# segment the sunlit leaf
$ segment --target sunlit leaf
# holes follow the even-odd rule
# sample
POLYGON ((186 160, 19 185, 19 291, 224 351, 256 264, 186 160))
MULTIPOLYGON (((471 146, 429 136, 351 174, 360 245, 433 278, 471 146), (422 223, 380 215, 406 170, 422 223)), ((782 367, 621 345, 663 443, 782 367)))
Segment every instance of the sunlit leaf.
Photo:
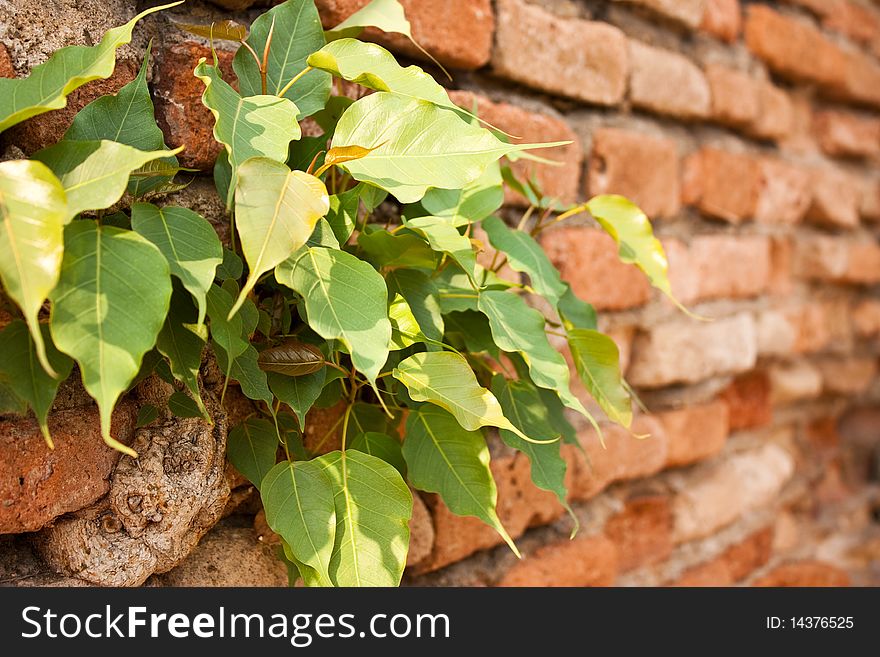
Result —
POLYGON ((434 217, 422 217, 406 221, 406 227, 418 233, 424 237, 435 251, 445 253, 455 261, 476 284, 475 275, 476 259, 470 239, 459 233, 458 229, 453 226, 443 219, 434 217))
POLYGON ((428 338, 435 341, 443 340, 444 325, 440 307, 438 300, 439 292, 433 280, 425 273, 412 270, 400 269, 392 271, 387 274, 386 280, 390 294, 400 294, 406 301, 424 335, 428 338))
POLYGON ((589 392, 599 404, 610 420, 627 427, 632 424, 632 401, 629 393, 624 385, 620 369, 619 352, 615 342, 609 337, 595 330, 583 329, 568 330, 567 337, 572 357, 580 378, 589 392))
POLYGON ((392 329, 391 348, 395 350, 403 349, 417 343, 422 335, 421 329, 410 307, 404 298, 398 293, 394 297, 389 307, 389 317, 392 329))
POLYGON ((489 165, 482 176, 470 183, 462 189, 429 189, 421 201, 422 206, 434 216, 444 218, 455 226, 461 226, 473 222, 481 221, 498 210, 503 204, 504 194, 499 165, 495 163, 489 165))

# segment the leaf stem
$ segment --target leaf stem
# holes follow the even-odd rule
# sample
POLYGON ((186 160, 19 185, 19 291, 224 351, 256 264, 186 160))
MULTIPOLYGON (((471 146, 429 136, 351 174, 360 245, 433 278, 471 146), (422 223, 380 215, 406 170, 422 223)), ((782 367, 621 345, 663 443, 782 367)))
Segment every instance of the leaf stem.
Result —
POLYGON ((268 58, 273 37, 275 21, 275 15, 273 15, 272 23, 271 23, 266 42, 260 67, 262 94, 267 95, 267 82, 268 62, 268 58))
POLYGON ((343 373, 347 376, 350 376, 350 371, 331 361, 325 359, 325 365, 333 368, 343 373))
POLYGON ((253 47, 244 40, 240 41, 240 43, 252 56, 259 69, 263 68, 260 58, 257 54, 253 47))
POLYGON ((284 97, 287 91, 301 78, 310 71, 314 70, 311 66, 307 66, 305 69, 293 77, 276 95, 280 97, 284 97))

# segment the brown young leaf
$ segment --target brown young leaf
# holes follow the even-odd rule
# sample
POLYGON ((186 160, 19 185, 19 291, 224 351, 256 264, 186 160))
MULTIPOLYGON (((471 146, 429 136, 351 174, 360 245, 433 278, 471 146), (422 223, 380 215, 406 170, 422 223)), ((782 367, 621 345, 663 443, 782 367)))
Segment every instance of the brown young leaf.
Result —
POLYGON ((221 21, 216 21, 210 24, 175 23, 176 26, 188 33, 210 39, 212 38, 216 39, 236 41, 242 41, 248 36, 247 27, 229 19, 221 21))
POLYGON ((289 376, 301 376, 313 373, 324 367, 324 357, 320 350, 313 345, 294 340, 289 340, 278 346, 269 348, 261 352, 258 359, 259 367, 264 371, 277 373, 289 376))

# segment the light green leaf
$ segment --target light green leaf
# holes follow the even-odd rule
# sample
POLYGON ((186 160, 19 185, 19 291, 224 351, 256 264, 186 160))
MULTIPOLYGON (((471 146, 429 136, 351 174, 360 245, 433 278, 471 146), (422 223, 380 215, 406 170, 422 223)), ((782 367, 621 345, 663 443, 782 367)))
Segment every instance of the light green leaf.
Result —
POLYGON ((409 480, 416 489, 439 494, 449 509, 458 515, 476 517, 495 529, 518 557, 519 551, 498 517, 496 512, 497 490, 489 465, 490 455, 482 432, 464 430, 453 416, 441 409, 430 405, 424 405, 409 412, 402 452, 407 465, 409 480))
POLYGON ((272 35, 267 71, 267 88, 263 89, 258 65, 251 54, 244 48, 239 49, 233 61, 233 67, 244 95, 270 94, 284 97, 292 101, 299 107, 303 117, 308 117, 323 108, 329 96, 331 87, 331 76, 322 71, 312 71, 306 74, 294 84, 288 87, 289 83, 306 68, 306 59, 326 43, 318 13, 313 2, 301 0, 289 0, 274 7, 263 14, 252 23, 250 33, 245 42, 262 58, 270 31, 272 35))
POLYGON ((472 244, 469 238, 459 233, 457 229, 442 218, 430 217, 421 217, 406 221, 406 227, 422 235, 435 251, 446 253, 460 266, 476 285, 475 274, 476 260, 472 244))
POLYGON ((272 530, 281 536, 290 548, 291 555, 298 561, 308 566, 315 574, 317 585, 332 586, 329 570, 336 532, 336 512, 333 484, 326 474, 322 462, 312 461, 280 462, 268 472, 262 481, 261 495, 268 524, 272 530))
POLYGON ((334 451, 316 459, 332 483, 336 513, 336 532, 329 572, 334 585, 342 587, 357 586, 398 586, 405 566, 409 542, 409 521, 412 514, 412 494, 398 471, 383 460, 356 450, 334 451))
POLYGON ((59 350, 73 357, 79 364, 84 387, 98 403, 103 437, 108 445, 136 457, 132 450, 110 436, 110 423, 113 406, 138 373, 144 354, 153 347, 167 315, 172 288, 168 264, 158 249, 138 234, 112 227, 101 227, 91 221, 82 220, 73 223, 65 229, 65 251, 59 283, 50 296, 53 305, 50 326, 53 339, 59 350))
POLYGON ((49 361, 39 325, 38 314, 45 300, 58 281, 63 254, 63 228, 67 219, 66 196, 61 183, 47 167, 40 162, 24 160, 14 160, 0 163, 0 268, 0 279, 7 294, 21 308, 33 338, 37 356, 44 370, 52 376, 56 375, 49 361))
POLYGON ((358 236, 358 245, 369 262, 379 268, 389 267, 416 268, 430 270, 434 270, 438 259, 435 253, 422 238, 412 233, 399 232, 393 234, 381 227, 373 226, 367 226, 358 236))
POLYGON ((108 208, 119 200, 125 191, 131 173, 148 162, 172 156, 181 149, 170 151, 166 150, 142 151, 120 143, 105 140, 97 141, 65 141, 35 153, 34 158, 46 164, 60 180, 65 190, 68 204, 67 215, 69 219, 86 210, 98 210, 108 208))
POLYGON ((57 51, 44 63, 35 67, 27 78, 19 79, 0 78, 0 132, 31 117, 66 106, 68 94, 90 81, 109 78, 114 72, 117 48, 130 42, 134 26, 143 16, 180 4, 176 3, 150 8, 139 14, 125 25, 108 30, 98 45, 90 47, 78 46, 68 46, 57 51))
POLYGON ((354 366, 373 384, 388 356, 391 333, 391 326, 387 312, 388 302, 385 281, 370 265, 345 252, 323 248, 310 247, 302 250, 296 255, 282 263, 276 268, 276 277, 279 282, 300 294, 304 299, 309 326, 326 340, 339 339, 350 352, 354 366))
POLYGON ((341 23, 332 29, 326 31, 327 39, 358 36, 365 27, 375 27, 383 31, 400 33, 412 39, 411 26, 405 15, 404 7, 396 0, 372 0, 362 8, 351 15, 341 23))
POLYGON ((258 281, 259 277, 279 264, 308 241, 318 220, 329 212, 329 198, 322 180, 301 171, 291 171, 285 164, 265 158, 253 158, 240 165, 238 186, 235 191, 236 207, 236 225, 245 259, 249 266, 249 276, 231 313, 235 313, 258 281))
POLYGON ((208 221, 195 212, 187 208, 167 206, 160 208, 148 203, 137 203, 132 206, 131 222, 133 229, 158 247, 168 262, 172 275, 178 278, 197 303, 198 311, 197 324, 203 324, 206 312, 206 294, 214 279, 216 270, 223 260, 222 246, 216 232, 208 221))
POLYGON ((227 198, 229 207, 236 184, 239 167, 248 159, 254 157, 263 157, 279 162, 286 162, 290 141, 301 138, 301 130, 298 122, 299 108, 287 98, 267 95, 255 95, 243 97, 222 79, 216 66, 206 64, 203 57, 193 72, 206 86, 201 101, 214 114, 215 122, 213 132, 215 139, 224 145, 229 165, 232 169, 227 198))
POLYGON ((504 198, 504 193, 500 168, 497 162, 488 166, 482 176, 470 183, 462 189, 429 189, 421 201, 422 206, 434 216, 443 218, 456 227, 483 220, 501 208, 504 198))
POLYGON ((296 416, 301 430, 304 428, 306 415, 320 395, 325 383, 327 371, 326 367, 316 372, 302 376, 292 377, 272 372, 268 373, 268 382, 271 390, 278 399, 289 406, 296 416))
POLYGON ((334 232, 332 227, 327 220, 323 218, 319 218, 311 235, 305 244, 311 247, 313 246, 340 249, 341 246, 334 232))
POLYGON ((389 319, 392 327, 391 350, 397 350, 403 349, 418 342, 422 336, 421 329, 411 309, 405 299, 398 293, 394 297, 389 307, 389 319))
POLYGON ((25 323, 19 320, 14 320, 0 332, 0 381, 18 398, 26 402, 34 412, 44 437, 50 448, 55 448, 49 432, 47 418, 61 381, 68 377, 74 362, 55 348, 48 334, 48 326, 40 325, 43 340, 47 347, 47 357, 59 378, 54 378, 45 372, 37 358, 35 344, 25 323))
POLYGON ((504 415, 498 401, 492 393, 478 384, 476 377, 465 359, 456 353, 448 352, 426 352, 413 355, 400 363, 393 371, 393 376, 406 386, 413 400, 430 402, 450 412, 464 429, 472 432, 486 425, 511 430, 525 440, 532 440, 520 432, 504 415))
POLYGON ((624 197, 615 195, 604 195, 595 197, 586 203, 585 207, 607 233, 618 243, 620 261, 635 265, 644 272, 653 286, 665 294, 686 313, 690 314, 674 297, 668 277, 668 262, 662 244, 654 236, 650 222, 644 212, 636 205, 624 197))
POLYGON ((389 272, 386 277, 389 293, 394 294, 399 294, 405 299, 424 335, 430 340, 439 341, 443 339, 444 327, 443 318, 438 300, 439 292, 433 281, 429 276, 422 272, 412 270, 398 269, 389 272))
POLYGON ((391 465, 404 477, 406 473, 406 464, 403 458, 401 445, 400 441, 384 433, 368 431, 357 435, 349 444, 348 449, 360 451, 382 460, 391 465))
POLYGON ((438 290, 437 300, 444 315, 451 312, 473 310, 477 310, 478 292, 466 274, 454 268, 447 267, 432 279, 438 290))
POLYGON ((579 376, 590 393, 599 404, 609 419, 625 427, 630 427, 632 420, 631 396, 624 385, 620 369, 618 348, 611 338, 597 331, 588 329, 573 329, 568 331, 568 342, 579 376))
POLYGON ((183 290, 178 289, 172 293, 168 315, 158 336, 156 346, 160 353, 167 358, 173 375, 178 380, 183 382, 195 400, 203 417, 210 420, 200 395, 198 376, 207 335, 206 326, 195 323, 197 312, 188 296, 183 290))
POLYGON ((266 419, 258 418, 249 418, 242 423, 233 428, 228 434, 227 455, 229 460, 237 470, 255 486, 261 490, 263 480, 276 464, 276 458, 279 445, 278 436, 275 426, 266 419))
POLYGON ((569 387, 570 373, 563 356, 552 347, 545 332, 545 319, 540 312, 528 306, 519 295, 499 290, 484 290, 480 292, 479 309, 488 317, 494 341, 502 351, 520 353, 528 366, 531 379, 537 386, 557 392, 564 405, 582 414, 586 417, 588 413, 581 403, 571 392, 569 387))
POLYGON ((421 199, 430 187, 461 189, 484 174, 486 167, 506 155, 532 148, 542 148, 564 145, 559 143, 514 145, 502 142, 489 131, 469 124, 455 113, 425 101, 410 99, 386 92, 378 92, 358 100, 347 109, 338 123, 332 142, 333 148, 357 145, 374 150, 363 158, 342 165, 355 179, 373 184, 391 193, 404 203, 412 203, 421 199))
MULTIPOLYGON (((505 414, 522 431, 533 438, 546 439, 559 435, 551 421, 549 412, 542 400, 538 389, 529 382, 509 380, 500 375, 494 375, 492 382, 492 390, 501 404, 505 414)), ((567 501, 567 490, 564 482, 567 465, 561 455, 559 443, 538 445, 523 441, 512 432, 501 430, 500 435, 505 444, 526 454, 530 461, 532 481, 537 487, 554 493, 562 506, 567 510, 574 522, 573 536, 576 531, 579 523, 567 501)))
POLYGON ((357 223, 362 185, 360 184, 350 190, 334 195, 330 197, 330 208, 326 218, 341 246, 347 243, 357 223))
POLYGON ((488 236, 492 246, 507 255, 509 266, 515 271, 528 274, 533 289, 555 307, 566 291, 566 285, 540 245, 525 231, 510 229, 499 217, 491 216, 483 219, 482 226, 488 236))
MULTIPOLYGON (((102 96, 88 104, 76 114, 71 125, 64 135, 64 140, 81 141, 109 140, 117 142, 145 151, 163 150, 167 148, 164 141, 164 136, 155 119, 153 102, 147 83, 146 76, 149 65, 150 48, 149 47, 138 75, 135 79, 122 87, 117 94, 102 96)), ((160 188, 171 180, 179 169, 177 157, 171 156, 160 160, 154 160, 144 165, 138 173, 144 174, 152 170, 161 175, 132 177, 127 188, 135 196, 141 196, 146 193, 160 188)))

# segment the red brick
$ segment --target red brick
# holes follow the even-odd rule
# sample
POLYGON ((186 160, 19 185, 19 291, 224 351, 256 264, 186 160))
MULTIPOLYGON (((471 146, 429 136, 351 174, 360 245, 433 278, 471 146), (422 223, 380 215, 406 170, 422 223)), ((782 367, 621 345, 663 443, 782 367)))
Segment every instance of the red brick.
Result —
POLYGON ((601 230, 587 227, 567 226, 543 232, 541 242, 548 256, 561 273, 563 279, 570 283, 576 295, 588 301, 601 310, 619 310, 645 304, 651 297, 651 288, 644 274, 634 266, 619 261, 617 246, 613 239, 601 230))
POLYGON ((809 208, 812 201, 811 176, 806 170, 773 158, 761 157, 756 164, 760 177, 760 190, 753 217, 761 223, 772 223, 793 224, 802 220, 809 208))
POLYGON ((16 76, 15 70, 7 48, 5 44, 0 43, 0 77, 5 78, 15 78, 16 76))
POLYGON ((662 412, 657 415, 665 430, 668 440, 667 467, 675 467, 686 465, 710 458, 720 452, 723 448, 729 432, 728 406, 723 402, 717 401, 706 404, 691 406, 678 410, 662 412))
POLYGON ((621 194, 636 202, 650 218, 673 217, 680 210, 679 163, 676 143, 671 140, 653 137, 640 133, 611 128, 602 128, 593 133, 593 143, 588 172, 588 192, 590 196, 602 194, 621 194))
POLYGON ((499 75, 543 91, 601 105, 616 105, 622 101, 626 86, 628 67, 628 51, 626 38, 620 30, 605 23, 559 18, 540 8, 520 0, 498 0, 496 41, 492 59, 492 67, 499 75))
POLYGON ((788 236, 778 236, 771 239, 771 273, 770 290, 771 294, 779 296, 789 295, 793 287, 792 267, 793 251, 793 239, 788 236))
POLYGON ((747 73, 731 68, 714 64, 710 64, 706 69, 706 77, 711 91, 712 105, 712 118, 717 121, 728 125, 741 126, 754 122, 758 116, 760 111, 758 85, 747 73))
POLYGON ((738 223, 750 218, 754 215, 760 191, 761 179, 753 158, 747 155, 706 147, 686 159, 685 167, 684 201, 695 206, 704 214, 733 223, 738 223))
POLYGON ((826 28, 840 32, 861 43, 870 44, 876 42, 880 35, 880 14, 874 9, 852 1, 830 2, 822 13, 822 23, 826 28))
POLYGON ((781 310, 773 309, 759 313, 757 323, 758 349, 760 356, 782 356, 817 352, 827 347, 832 340, 832 322, 829 316, 830 310, 828 305, 818 302, 811 302, 802 305, 789 307, 781 310))
POLYGON ((722 298, 747 298, 762 294, 769 288, 771 273, 771 254, 769 238, 752 236, 707 235, 695 237, 691 242, 688 254, 690 275, 696 282, 697 292, 692 298, 695 301, 722 298))
POLYGON ((829 110, 815 113, 813 125, 817 140, 824 152, 833 156, 843 156, 866 157, 880 155, 880 119, 871 118, 849 112, 829 110))
MULTIPOLYGON (((213 137, 214 117, 201 100, 205 85, 191 73, 201 57, 210 58, 212 53, 208 47, 192 42, 174 45, 158 52, 154 82, 154 95, 156 102, 156 118, 165 135, 166 143, 172 148, 182 146, 186 149, 177 156, 182 167, 204 170, 210 170, 222 147, 213 137)), ((222 74, 226 82, 238 86, 231 66, 234 52, 218 50, 217 54, 222 74)))
POLYGON ((877 376, 878 366, 876 359, 869 357, 853 357, 847 358, 829 357, 818 360, 817 365, 823 379, 824 389, 827 392, 840 395, 855 396, 865 392, 871 385, 877 376))
POLYGON ((630 40, 630 52, 631 70, 629 90, 629 97, 635 107, 649 111, 681 118, 703 118, 709 116, 711 108, 711 98, 709 86, 703 73, 697 65, 679 53, 653 47, 638 41, 630 40))
POLYGON ((697 28, 703 19, 703 8, 704 0, 616 0, 614 1, 640 6, 652 12, 676 22, 680 23, 691 28, 697 28))
POLYGON ((880 335, 880 301, 870 299, 862 302, 856 306, 853 312, 854 325, 860 336, 867 337, 874 337, 880 335))
MULTIPOLYGON (((508 103, 496 103, 483 96, 463 91, 454 91, 449 94, 453 102, 470 111, 476 100, 478 116, 494 126, 518 138, 524 143, 570 141, 571 145, 542 150, 542 157, 559 162, 561 166, 545 165, 522 159, 512 164, 514 171, 523 179, 537 178, 543 192, 547 197, 560 199, 566 203, 573 203, 578 196, 583 159, 583 150, 578 137, 564 120, 543 112, 532 112, 508 103)), ((512 195, 507 201, 520 205, 527 205, 527 201, 518 195, 512 195)))
POLYGON ((836 89, 832 90, 833 95, 837 95, 850 100, 876 107, 880 106, 880 67, 875 58, 861 52, 849 52, 845 54, 846 65, 843 89, 836 89))
POLYGON ((877 222, 880 221, 880 180, 870 177, 863 180, 862 202, 860 210, 861 215, 864 219, 877 222))
MULTIPOLYGON (((494 17, 491 0, 401 0, 412 29, 415 40, 442 63, 455 68, 472 69, 478 68, 489 62, 494 28, 494 17)), ((367 4, 369 0, 317 0, 317 5, 326 28, 334 26, 367 4)), ((395 50, 419 59, 427 58, 404 37, 394 34, 384 34, 371 28, 365 34, 366 38, 377 41, 395 50)))
MULTIPOLYGON (((78 510, 94 502, 109 491, 109 477, 121 453, 106 446, 101 437, 98 410, 94 405, 53 412, 49 417, 49 425, 55 444, 54 451, 48 448, 35 420, 23 418, 0 421, 0 534, 36 531, 62 514, 78 510)), ((122 443, 131 443, 137 410, 132 402, 121 402, 113 414, 112 433, 122 443)))
POLYGON ((633 346, 632 360, 627 375, 629 382, 638 387, 655 388, 677 383, 695 383, 715 375, 739 373, 753 368, 757 357, 757 339, 755 325, 751 314, 741 313, 707 323, 685 320, 653 325, 637 336, 633 346))
POLYGON ((760 587, 844 587, 850 585, 850 578, 846 572, 829 564, 819 561, 809 560, 787 563, 778 567, 753 582, 753 586, 760 587))
POLYGON ((731 546, 714 559, 691 568, 672 584, 672 586, 729 586, 743 579, 768 562, 772 554, 774 531, 772 526, 753 533, 744 540, 731 546))
POLYGON ((771 386, 770 379, 767 373, 763 371, 754 371, 739 376, 726 388, 720 394, 718 398, 728 406, 729 427, 732 431, 766 426, 772 421, 773 413, 771 398, 771 386))
POLYGON ((872 284, 880 281, 880 246, 874 240, 866 241, 857 241, 845 238, 823 235, 803 236, 796 244, 794 265, 795 273, 806 279, 843 283, 860 284, 872 284))
POLYGON ((734 43, 738 40, 742 25, 742 18, 739 0, 706 0, 700 29, 728 43, 734 43))
POLYGON ((561 540, 549 545, 543 546, 514 565, 504 576, 497 585, 503 587, 580 587, 611 586, 615 582, 617 571, 617 555, 615 545, 603 535, 579 537, 573 540, 561 540))
POLYGON ((117 93, 120 88, 135 78, 138 70, 138 64, 131 60, 119 60, 113 73, 109 78, 90 82, 72 92, 67 98, 67 103, 64 108, 41 114, 12 127, 4 135, 4 141, 17 145, 26 153, 30 154, 54 144, 61 140, 77 113, 90 102, 104 95, 117 93))
POLYGON ((790 135, 794 126, 794 108, 791 100, 786 92, 767 81, 757 82, 757 92, 759 108, 759 114, 746 129, 755 136, 763 139, 782 140, 790 135))
POLYGON ((610 518, 605 525, 604 534, 617 546, 619 571, 624 572, 639 567, 660 563, 668 557, 672 550, 672 516, 669 496, 661 495, 635 497, 627 502, 623 510, 610 518))

